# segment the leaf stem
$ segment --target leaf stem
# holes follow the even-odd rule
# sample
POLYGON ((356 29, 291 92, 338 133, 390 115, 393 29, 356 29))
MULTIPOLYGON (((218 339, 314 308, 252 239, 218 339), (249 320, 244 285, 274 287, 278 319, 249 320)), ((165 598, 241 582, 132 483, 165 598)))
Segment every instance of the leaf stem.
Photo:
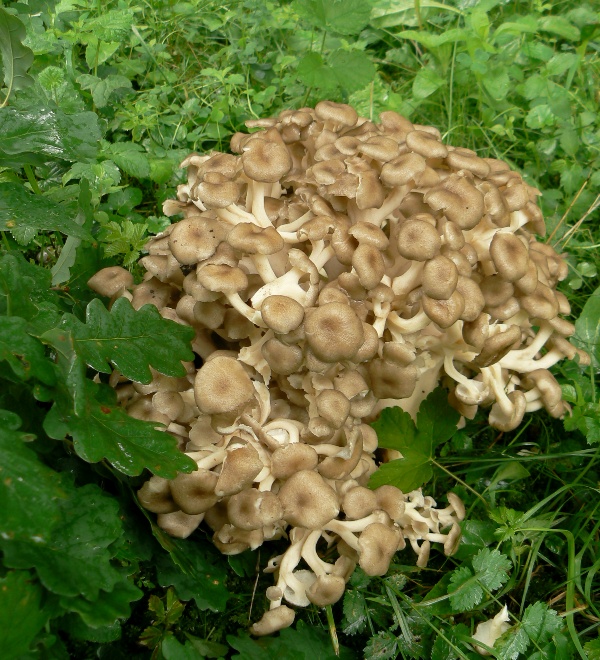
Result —
POLYGON ((325 609, 326 613, 329 630, 330 635, 335 656, 339 657, 340 653, 340 649, 335 622, 333 614, 331 605, 327 605, 325 609))
POLYGON ((24 170, 28 180, 34 193, 41 196, 42 193, 32 168, 30 164, 24 164, 24 170))
POLYGON ((464 481, 457 476, 442 465, 432 458, 430 459, 432 464, 440 469, 459 483, 464 487, 475 495, 483 504, 486 509, 488 509, 488 504, 483 496, 481 495, 464 481))

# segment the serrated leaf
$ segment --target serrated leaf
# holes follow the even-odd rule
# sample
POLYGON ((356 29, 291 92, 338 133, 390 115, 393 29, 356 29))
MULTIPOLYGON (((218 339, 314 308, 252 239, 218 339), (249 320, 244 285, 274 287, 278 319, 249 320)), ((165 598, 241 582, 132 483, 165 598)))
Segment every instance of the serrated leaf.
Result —
POLYGON ((2 64, 4 83, 7 89, 4 95, 3 104, 5 104, 12 92, 26 87, 33 84, 33 78, 26 73, 34 61, 34 55, 32 50, 21 43, 26 36, 25 25, 16 17, 0 6, 0 52, 2 64))
POLYGON ((106 549, 121 536, 118 502, 106 495, 94 484, 72 490, 69 498, 61 501, 63 520, 54 526, 49 540, 35 544, 17 541, 3 542, 4 557, 6 565, 13 568, 35 568, 41 581, 48 590, 63 596, 76 596, 80 594, 93 601, 98 597, 100 590, 111 591, 122 578, 120 573, 110 564, 112 554, 106 549))
POLYGON ((61 484, 60 475, 42 463, 35 452, 24 441, 24 435, 9 427, 5 418, 0 415, 0 512, 0 537, 6 539, 39 542, 49 538, 52 527, 60 518, 60 503, 66 496, 61 484))
POLYGON ((93 240, 91 234, 74 220, 75 213, 72 207, 53 202, 45 196, 29 193, 22 185, 11 183, 0 183, 0 230, 11 230, 16 227, 23 228, 30 228, 36 231, 58 231, 70 236, 89 241, 93 240))
POLYGON ((440 633, 437 637, 432 648, 431 656, 431 660, 458 660, 460 651, 464 647, 459 638, 460 637, 470 636, 470 629, 464 624, 455 624, 450 627, 443 629, 444 638, 440 633))
POLYGON ((422 403, 419 409, 416 428, 409 414, 397 407, 387 408, 383 410, 373 427, 378 434, 378 446, 399 451, 404 457, 384 464, 371 477, 369 485, 372 489, 385 484, 391 484, 406 492, 419 488, 430 479, 433 473, 431 466, 435 448, 441 443, 446 441, 456 432, 459 415, 447 402, 447 393, 441 388, 436 388, 422 403))
POLYGON ((368 24, 372 7, 370 0, 295 0, 294 9, 300 14, 303 19, 315 27, 345 35, 354 35, 360 33, 368 24))
POLYGON ((185 644, 181 644, 174 636, 170 635, 163 639, 161 646, 161 653, 165 660, 198 660, 199 656, 197 651, 194 646, 190 641, 186 641, 185 644))
POLYGON ((540 646, 548 643, 554 634, 560 630, 563 624, 562 618, 558 616, 555 610, 549 608, 547 604, 543 602, 536 602, 526 608, 522 618, 521 625, 522 629, 526 632, 531 641, 540 646))
POLYGON ((367 607, 364 595, 360 591, 353 589, 349 589, 344 593, 343 608, 344 615, 343 628, 344 634, 351 635, 362 632, 365 629, 367 621, 367 607))
POLYGON ((145 305, 136 311, 128 300, 123 297, 116 300, 109 312, 98 298, 90 302, 86 310, 86 322, 82 323, 73 315, 64 315, 59 328, 71 334, 75 352, 90 366, 101 373, 111 373, 111 364, 131 381, 149 383, 152 379, 150 366, 162 374, 178 377, 185 376, 186 371, 181 362, 192 360, 194 356, 189 344, 194 334, 193 329, 163 318, 154 305, 145 305))
POLYGON ((0 361, 6 361, 18 379, 27 380, 34 377, 47 385, 53 385, 55 381, 54 366, 46 356, 44 346, 36 339, 27 334, 27 321, 19 317, 0 317, 0 361))
POLYGON ((131 28, 133 24, 133 11, 129 9, 124 10, 120 9, 114 9, 112 10, 104 11, 96 17, 87 20, 84 26, 85 31, 94 35, 99 39, 106 41, 123 41, 131 32, 131 28))
POLYGON ((544 32, 548 32, 569 41, 579 41, 580 37, 580 30, 563 16, 554 15, 542 17, 538 22, 538 29, 544 32))
POLYGON ((448 591, 450 595, 450 603, 455 611, 467 611, 473 609, 476 605, 480 603, 483 597, 483 590, 479 584, 473 579, 473 574, 467 566, 462 566, 453 571, 451 576, 448 591))
POLYGON ((600 660, 600 637, 596 638, 596 639, 589 641, 584 645, 584 649, 588 656, 588 660, 600 660))
POLYGON ((595 369, 600 368, 600 286, 589 296, 578 319, 575 323, 576 332, 571 341, 577 346, 588 352, 592 360, 592 363, 595 369))
POLYGON ((231 596, 225 585, 227 575, 225 564, 214 548, 204 543, 182 543, 174 538, 171 556, 163 555, 159 560, 157 570, 157 576, 159 584, 164 587, 173 586, 179 598, 186 601, 193 599, 200 610, 224 611, 228 600, 231 596), (181 556, 183 560, 180 565, 175 563, 181 556), (184 566, 185 572, 180 566, 184 566))
POLYGON ((154 429, 155 424, 130 417, 116 402, 116 395, 107 387, 103 394, 95 383, 85 380, 81 383, 77 381, 77 391, 72 394, 78 401, 76 414, 74 409, 63 403, 55 404, 44 419, 44 428, 50 437, 60 439, 70 436, 73 440, 75 450, 80 457, 93 464, 106 458, 116 468, 128 476, 138 476, 145 468, 165 478, 174 478, 178 472, 194 470, 195 462, 177 450, 177 440, 168 434, 154 429))
POLYGON ((34 227, 22 226, 17 225, 10 230, 12 237, 16 240, 19 245, 24 247, 29 245, 36 237, 38 235, 38 231, 34 227))
POLYGON ((500 588, 508 579, 508 572, 512 568, 512 564, 508 557, 500 552, 496 549, 482 548, 472 560, 473 567, 477 573, 477 580, 489 591, 494 591, 500 588))
POLYGON ((131 176, 138 178, 145 178, 151 176, 151 171, 150 162, 146 154, 141 146, 130 142, 123 143, 114 143, 110 145, 108 152, 112 160, 125 172, 131 176))
POLYGON ((328 58, 328 63, 339 86, 344 90, 350 93, 360 90, 373 81, 376 74, 375 66, 371 59, 364 52, 355 50, 349 51, 340 49, 331 53, 328 58))
POLYGON ((130 603, 136 601, 143 597, 143 592, 128 580, 123 577, 114 587, 111 591, 100 591, 98 597, 92 600, 88 600, 82 597, 70 598, 64 597, 60 599, 60 604, 66 611, 77 612, 86 625, 95 628, 112 625, 119 619, 127 619, 131 613, 130 603))
POLYGON ((107 61, 118 49, 121 44, 115 41, 102 41, 95 37, 88 38, 88 44, 86 48, 85 57, 88 68, 96 70, 98 66, 107 61))
POLYGON ((80 161, 90 161, 96 157, 98 142, 101 136, 98 117, 95 113, 88 111, 68 115, 60 110, 53 110, 42 107, 36 107, 24 112, 10 107, 0 109, 0 156, 29 153, 40 154, 47 159, 56 158, 73 162, 80 161))
POLYGON ((520 654, 524 652, 530 644, 529 639, 524 629, 518 628, 519 629, 506 631, 494 644, 494 655, 499 660, 517 660, 520 654))
POLYGON ((396 637, 393 633, 386 631, 381 631, 370 638, 364 650, 365 658, 372 660, 391 660, 396 658, 398 654, 398 641, 396 637))
POLYGON ((297 77, 306 87, 319 89, 325 91, 332 91, 336 89, 338 83, 332 69, 325 64, 322 57, 318 53, 310 52, 305 55, 299 62, 296 72, 297 77))
POLYGON ((0 642, 3 657, 8 659, 20 657, 28 651, 30 644, 45 624, 50 615, 49 611, 42 607, 43 590, 31 574, 27 571, 10 571, 5 576, 0 578, 0 642))

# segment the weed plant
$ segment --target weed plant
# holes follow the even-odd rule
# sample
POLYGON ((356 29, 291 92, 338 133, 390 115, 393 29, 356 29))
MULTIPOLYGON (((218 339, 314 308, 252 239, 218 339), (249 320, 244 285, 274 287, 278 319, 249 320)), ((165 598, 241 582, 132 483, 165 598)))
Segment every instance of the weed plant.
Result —
MULTIPOLYGON (((599 485, 600 417, 596 378, 600 362, 600 218, 598 213, 600 182, 600 16, 597 2, 494 0, 312 0, 148 1, 23 0, 0 5, 0 232, 0 638, 3 658, 162 658, 172 660, 199 658, 428 658, 446 660, 479 658, 470 640, 477 625, 508 605, 511 627, 493 646, 492 657, 541 659, 600 658, 600 508, 599 485), (134 492, 146 470, 168 477, 191 466, 151 425, 128 417, 116 404, 105 374, 133 350, 138 358, 122 371, 138 381, 147 378, 149 364, 176 376, 189 353, 185 328, 174 335, 157 314, 106 309, 84 284, 100 267, 120 263, 135 272, 147 237, 170 224, 160 209, 182 179, 177 163, 191 151, 227 150, 229 136, 248 120, 327 99, 351 103, 367 118, 392 109, 419 123, 439 126, 446 141, 510 163, 541 191, 550 244, 567 253, 569 276, 562 284, 577 320, 576 342, 593 356, 589 370, 567 361, 554 370, 573 413, 561 421, 536 412, 512 433, 497 433, 479 417, 440 439, 415 434, 410 444, 422 466, 419 483, 438 499, 451 488, 465 500, 468 511, 459 552, 451 558, 434 557, 426 570, 416 569, 409 554, 399 554, 385 578, 370 578, 357 569, 342 602, 324 610, 309 608, 299 613, 295 627, 256 641, 245 631, 263 612, 263 573, 271 548, 225 559, 202 533, 184 542, 167 537, 135 503, 134 492), (89 342, 101 325, 109 330, 114 348, 94 351, 89 342), (151 340, 135 340, 140 325, 153 330, 151 340)), ((397 443, 390 412, 377 423, 381 443, 397 443)))

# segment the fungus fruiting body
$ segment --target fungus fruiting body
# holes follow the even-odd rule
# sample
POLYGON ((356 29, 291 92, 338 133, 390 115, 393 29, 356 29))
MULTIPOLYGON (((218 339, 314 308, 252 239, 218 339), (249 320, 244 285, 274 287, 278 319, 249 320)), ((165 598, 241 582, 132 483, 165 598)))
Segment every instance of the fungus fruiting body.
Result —
POLYGON ((410 545, 422 568, 436 544, 448 555, 456 549, 465 508, 453 493, 443 510, 419 491, 406 494, 389 485, 370 492, 367 481, 375 469, 376 438, 369 424, 383 407, 398 405, 414 416, 421 402, 440 381, 449 391, 449 402, 465 417, 472 418, 479 407, 489 410, 490 423, 503 431, 516 428, 526 412, 544 408, 555 417, 566 413, 558 385, 548 369, 564 357, 589 358, 567 341, 574 327, 559 316, 570 311, 556 284, 567 275, 565 261, 534 235, 544 229, 534 190, 503 161, 479 157, 476 152, 443 144, 435 128, 417 125, 391 111, 382 113, 378 124, 358 116, 350 106, 323 101, 315 107, 283 112, 276 118, 247 122, 255 133, 233 135, 230 154, 189 155, 183 162, 188 178, 164 210, 184 217, 148 243, 144 281, 136 286, 122 269, 110 268, 93 277, 89 285, 104 296, 129 296, 135 308, 153 303, 163 316, 194 328, 197 361, 180 380, 157 375, 150 385, 124 383, 117 373, 112 379, 128 412, 163 423, 197 464, 197 471, 169 482, 153 476, 138 493, 141 504, 158 515, 158 524, 176 536, 187 537, 202 521, 213 530, 215 544, 224 554, 235 554, 287 536, 290 547, 268 564, 277 582, 267 592, 272 608, 251 630, 264 635, 293 623, 294 611, 285 604, 326 606, 340 598, 355 565, 371 575, 384 575, 395 552, 410 545))

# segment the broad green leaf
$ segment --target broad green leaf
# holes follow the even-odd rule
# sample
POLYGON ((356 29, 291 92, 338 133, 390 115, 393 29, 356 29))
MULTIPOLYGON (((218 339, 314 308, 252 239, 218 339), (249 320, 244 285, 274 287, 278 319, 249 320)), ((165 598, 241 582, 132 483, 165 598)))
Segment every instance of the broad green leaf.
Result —
POLYGON ((26 380, 33 378, 39 380, 47 385, 53 385, 55 381, 54 364, 46 357, 44 347, 38 340, 27 333, 27 321, 20 317, 0 317, 0 362, 6 361, 14 373, 19 379, 26 380))
POLYGON ((108 153, 117 166, 129 175, 139 179, 151 176, 151 166, 145 151, 140 145, 130 142, 112 143, 108 149, 108 153))
POLYGON ((386 630, 379 632, 370 638, 364 650, 365 657, 371 660, 395 660, 398 656, 398 638, 391 632, 386 630))
POLYGON ((85 54, 86 63, 90 69, 96 70, 98 66, 105 62, 119 49, 120 43, 112 41, 108 42, 99 40, 96 36, 89 38, 89 39, 85 54))
POLYGON ((521 622, 521 626, 531 640, 537 645, 544 645, 548 643, 554 634, 560 630, 563 625, 563 619, 557 615, 555 610, 549 608, 547 604, 543 602, 536 602, 526 608, 521 622))
POLYGON ((405 39, 419 43, 429 50, 435 49, 446 44, 456 43, 467 40, 470 35, 469 31, 461 28, 452 28, 440 34, 433 34, 422 31, 410 30, 403 31, 394 36, 398 38, 405 39))
POLYGON ((525 652, 530 643, 526 632, 521 628, 505 632, 494 644, 494 655, 499 660, 517 660, 521 654, 525 652))
POLYGON ((420 487, 430 479, 433 474, 431 464, 436 447, 450 438, 456 431, 459 415, 447 402, 447 393, 441 388, 436 388, 422 403, 418 413, 416 428, 409 414, 397 407, 384 409, 373 426, 377 433, 379 446, 399 451, 404 457, 384 464, 372 476, 368 485, 373 488, 386 484, 394 485, 406 493, 420 487))
POLYGON ((600 660, 600 637, 596 638, 596 639, 589 641, 585 644, 584 649, 588 655, 588 660, 600 660))
POLYGON ((431 68, 421 68, 413 80, 412 90, 414 98, 423 99, 431 95, 446 83, 445 79, 440 76, 431 68))
POLYGON ((500 588, 508 579, 508 572, 513 565, 506 555, 502 554, 496 549, 482 548, 472 560, 473 567, 477 573, 477 580, 489 591, 494 591, 500 588))
MULTIPOLYGON (((186 634, 188 641, 196 651, 197 654, 199 653, 202 657, 209 658, 218 658, 225 657, 229 650, 227 646, 210 640, 199 639, 187 633, 186 634)), ((198 654, 194 657, 198 659, 198 654)))
POLYGON ((315 27, 320 29, 334 32, 345 35, 352 35, 359 34, 369 22, 371 10, 371 2, 367 0, 295 0, 294 9, 300 14, 303 19, 315 27))
POLYGON ((455 624, 448 628, 444 628, 443 633, 444 637, 440 634, 436 636, 435 642, 432 648, 431 656, 431 660, 457 660, 461 657, 456 650, 456 648, 461 649, 463 648, 459 637, 467 637, 471 634, 469 628, 464 624, 455 624))
MULTIPOLYGON (((42 463, 35 452, 26 444, 24 434, 16 431, 0 414, 0 512, 0 536, 5 539, 41 542, 49 538, 52 526, 59 520, 60 514, 59 505, 66 496, 61 484, 60 475, 42 463)), ((17 419, 17 429, 21 421, 17 419)))
POLYGON ((0 578, 0 647, 2 651, 2 657, 8 660, 20 657, 28 651, 30 644, 45 624, 50 615, 49 611, 42 607, 43 589, 28 571, 10 571, 5 576, 0 578))
POLYGON ((106 41, 120 42, 128 37, 131 33, 134 15, 131 9, 113 9, 104 11, 97 16, 86 21, 84 27, 85 31, 89 32, 101 40, 106 41))
POLYGON ((106 458, 118 470, 130 476, 139 475, 145 468, 165 478, 174 478, 178 472, 195 470, 195 463, 177 449, 177 440, 170 435, 155 429, 155 424, 132 418, 116 404, 116 395, 111 391, 104 397, 99 387, 90 381, 84 381, 82 386, 77 382, 78 390, 73 394, 78 397, 78 414, 65 403, 55 404, 44 420, 44 428, 50 437, 61 440, 69 436, 73 439, 75 452, 84 460, 94 464, 106 458), (103 397, 101 401, 96 399, 97 394, 103 397))
MULTIPOLYGON (((414 17, 415 9, 414 0, 376 0, 372 13, 372 18, 371 22, 375 27, 380 28, 392 27, 399 25, 416 25, 416 21, 414 17)), ((457 14, 462 15, 462 11, 454 6, 431 0, 423 0, 419 3, 421 8, 432 8, 457 14)))
POLYGON ((489 75, 483 78, 483 84, 486 90, 493 99, 497 100, 501 100, 505 98, 511 89, 511 79, 506 71, 499 69, 495 69, 489 72, 489 75))
POLYGON ((332 69, 324 63, 323 58, 317 53, 313 52, 309 52, 299 62, 296 72, 297 77, 306 87, 319 89, 325 91, 334 91, 338 84, 337 80, 332 69))
POLYGON ((200 610, 224 611, 228 600, 231 596, 225 585, 227 575, 225 563, 214 548, 205 543, 183 542, 173 538, 173 548, 170 555, 163 554, 159 559, 157 569, 157 576, 159 584, 164 587, 173 586, 180 599, 186 601, 193 599, 200 610), (184 567, 185 571, 174 562, 180 557, 184 558, 181 563, 184 567))
POLYGON ((97 143, 101 136, 98 115, 89 111, 68 115, 61 111, 38 107, 23 111, 8 107, 0 110, 0 163, 2 156, 29 153, 39 154, 48 159, 60 159, 70 161, 89 161, 95 158, 97 151, 97 143))
POLYGON ((346 51, 341 49, 335 51, 329 55, 328 62, 339 85, 342 89, 350 93, 360 90, 370 83, 375 78, 376 72, 375 66, 370 58, 363 51, 346 51))
POLYGON ((113 91, 122 88, 126 88, 131 89, 131 82, 128 78, 118 75, 109 75, 105 78, 99 78, 96 76, 84 74, 78 77, 77 82, 81 85, 83 89, 90 89, 94 103, 97 108, 106 107, 109 103, 109 98, 113 91))
POLYGON ((61 619, 61 629, 74 639, 106 644, 117 640, 121 638, 122 632, 120 621, 116 621, 109 625, 105 626, 92 627, 85 624, 81 617, 74 613, 64 615, 61 619))
POLYGON ((14 15, 8 13, 4 8, 0 7, 0 53, 4 78, 5 90, 2 105, 6 104, 12 92, 27 87, 33 83, 33 78, 27 72, 34 60, 33 50, 21 44, 26 35, 25 25, 14 15))
POLYGON ((123 576, 110 592, 100 591, 98 597, 92 600, 88 600, 82 597, 70 598, 64 597, 60 599, 60 603, 67 611, 78 612, 85 624, 92 627, 108 626, 115 623, 119 619, 127 619, 131 613, 130 603, 138 600, 143 596, 143 592, 123 576))
POLYGON ((539 21, 539 29, 543 32, 548 32, 568 41, 579 41, 580 37, 580 32, 578 28, 565 18, 562 16, 555 15, 543 17, 539 21))
POLYGON ((575 345, 589 353, 594 367, 596 369, 600 368, 600 286, 588 298, 579 317, 575 323, 576 331, 572 341, 575 345))
POLYGON ((50 539, 35 544, 18 541, 2 542, 6 565, 13 568, 35 568, 43 585, 52 592, 64 596, 76 596, 80 594, 91 600, 97 600, 100 590, 111 591, 122 579, 121 573, 111 565, 112 554, 107 548, 121 536, 121 524, 119 518, 119 506, 116 500, 105 494, 95 484, 72 490, 69 498, 61 502, 63 521, 54 526, 50 539))
POLYGON ((560 76, 572 67, 577 65, 579 58, 577 54, 573 53, 557 53, 546 65, 546 70, 549 76, 560 76))
POLYGON ((198 652, 194 646, 189 640, 182 644, 172 635, 168 635, 163 640, 160 647, 162 655, 165 660, 198 660, 199 656, 198 652))
MULTIPOLYGON (((56 262, 51 270, 53 287, 70 280, 71 276, 71 269, 75 264, 77 256, 77 251, 81 244, 81 240, 73 236, 69 236, 66 241, 56 262)), ((82 179, 80 183, 80 192, 78 202, 78 212, 74 220, 78 225, 89 231, 93 225, 93 215, 91 205, 91 196, 89 188, 89 183, 86 179, 82 179)))
POLYGON ((186 371, 181 362, 194 359, 189 343, 193 337, 193 329, 163 318, 154 305, 145 305, 136 311, 125 297, 116 300, 109 312, 99 299, 94 299, 87 307, 85 324, 70 314, 64 316, 59 328, 71 334, 75 351, 86 363, 99 372, 111 373, 111 364, 128 379, 138 382, 148 383, 153 379, 149 366, 163 374, 179 377, 185 376, 186 371))
POLYGON ((16 227, 31 228, 37 231, 57 231, 81 239, 90 241, 94 239, 90 233, 76 222, 74 208, 53 202, 45 196, 29 193, 22 185, 11 183, 0 183, 0 230, 10 230, 16 227))

